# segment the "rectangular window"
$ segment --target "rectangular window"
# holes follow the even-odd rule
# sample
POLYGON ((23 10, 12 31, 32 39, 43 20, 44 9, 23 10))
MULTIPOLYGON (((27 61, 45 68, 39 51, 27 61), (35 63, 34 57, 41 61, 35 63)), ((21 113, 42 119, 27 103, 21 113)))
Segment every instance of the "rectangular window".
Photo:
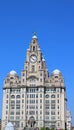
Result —
POLYGON ((18 111, 17 110, 16 115, 20 115, 20 111, 18 111))
POLYGON ((55 111, 51 111, 51 115, 55 115, 55 111))
POLYGON ((40 109, 42 109, 42 105, 40 105, 40 109))
POLYGON ((40 94, 40 98, 42 98, 42 94, 40 94))
POLYGON ((46 110, 45 115, 49 115, 49 111, 47 111, 46 110))
POLYGON ((40 111, 40 114, 42 114, 42 111, 40 111))
POLYGON ((36 71, 35 70, 35 66, 33 64, 32 66, 32 72, 36 71))
POLYGON ((42 79, 40 79, 40 82, 42 82, 42 79))
POLYGON ((59 100, 56 101, 59 103, 59 100))
POLYGON ((38 98, 38 94, 36 94, 36 98, 38 98))
POLYGON ((24 94, 22 94, 22 98, 24 98, 24 94))
POLYGON ((57 94, 57 98, 59 98, 59 94, 57 94))
POLYGON ((51 103, 55 103, 55 100, 51 100, 51 103))
POLYGON ((42 103, 42 99, 40 99, 40 103, 42 103))
POLYGON ((12 111, 11 110, 10 115, 14 115, 14 112, 12 111))
POLYGON ((49 109, 49 106, 45 106, 45 109, 49 109))
POLYGON ((22 100, 22 103, 24 103, 24 100, 22 100))

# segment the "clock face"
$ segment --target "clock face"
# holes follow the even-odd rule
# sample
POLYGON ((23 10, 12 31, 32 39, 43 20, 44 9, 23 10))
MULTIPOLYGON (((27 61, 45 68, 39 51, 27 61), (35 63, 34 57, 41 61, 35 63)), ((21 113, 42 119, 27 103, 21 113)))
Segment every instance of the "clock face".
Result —
POLYGON ((37 59, 38 58, 34 55, 31 55, 30 60, 32 63, 35 63, 37 59))

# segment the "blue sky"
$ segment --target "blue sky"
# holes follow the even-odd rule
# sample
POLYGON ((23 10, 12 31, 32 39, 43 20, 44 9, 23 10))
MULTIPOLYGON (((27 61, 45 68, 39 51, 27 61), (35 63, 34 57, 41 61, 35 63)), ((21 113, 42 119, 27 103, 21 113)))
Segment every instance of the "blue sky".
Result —
POLYGON ((63 76, 65 79, 65 84, 67 93, 66 93, 68 101, 67 102, 67 109, 71 110, 72 118, 72 123, 74 126, 74 0, 0 0, 0 117, 1 119, 2 107, 2 93, 3 83, 4 79, 8 73, 12 70, 18 71, 17 72, 19 76, 21 75, 21 71, 24 67, 24 63, 26 58, 26 50, 29 46, 31 39, 33 35, 33 32, 37 32, 37 36, 39 41, 40 47, 44 56, 50 75, 53 70, 57 68, 62 72, 63 76))

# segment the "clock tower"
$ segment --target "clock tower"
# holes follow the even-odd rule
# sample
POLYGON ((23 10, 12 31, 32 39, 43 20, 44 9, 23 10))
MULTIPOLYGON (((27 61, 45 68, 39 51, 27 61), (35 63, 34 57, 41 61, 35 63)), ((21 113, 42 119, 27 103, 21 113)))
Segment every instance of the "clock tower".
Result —
POLYGON ((44 85, 46 79, 47 81, 48 79, 48 72, 46 66, 45 60, 43 58, 42 53, 39 46, 38 41, 37 35, 36 37, 35 34, 32 38, 32 39, 29 49, 27 49, 26 60, 25 64, 24 65, 24 70, 22 71, 22 75, 26 75, 23 77, 22 76, 22 81, 25 81, 21 83, 24 85, 25 85, 29 86, 30 84, 29 79, 34 79, 32 78, 37 79, 36 86, 40 85, 44 85))

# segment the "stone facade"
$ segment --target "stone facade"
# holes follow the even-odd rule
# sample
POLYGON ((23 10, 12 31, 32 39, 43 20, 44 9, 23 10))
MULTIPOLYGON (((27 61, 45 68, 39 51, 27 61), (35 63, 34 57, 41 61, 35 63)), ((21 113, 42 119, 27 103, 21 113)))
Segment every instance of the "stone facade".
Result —
POLYGON ((67 130, 71 130, 72 128, 72 119, 71 114, 69 110, 67 110, 66 117, 67 130))
POLYGON ((64 129, 65 127, 66 119, 65 114, 66 116, 66 91, 64 81, 64 79, 61 72, 57 69, 52 72, 50 76, 47 68, 45 59, 43 58, 42 53, 39 46, 37 36, 33 36, 32 39, 29 49, 27 49, 26 58, 26 60, 24 64, 24 70, 21 71, 21 78, 19 78, 19 77, 15 71, 11 71, 7 76, 4 81, 3 96, 3 101, 2 120, 2 130, 4 130, 5 127, 9 119, 13 124, 14 124, 17 130, 21 130, 25 127, 39 127, 39 128, 44 126, 46 127, 58 129, 60 128, 64 129))

